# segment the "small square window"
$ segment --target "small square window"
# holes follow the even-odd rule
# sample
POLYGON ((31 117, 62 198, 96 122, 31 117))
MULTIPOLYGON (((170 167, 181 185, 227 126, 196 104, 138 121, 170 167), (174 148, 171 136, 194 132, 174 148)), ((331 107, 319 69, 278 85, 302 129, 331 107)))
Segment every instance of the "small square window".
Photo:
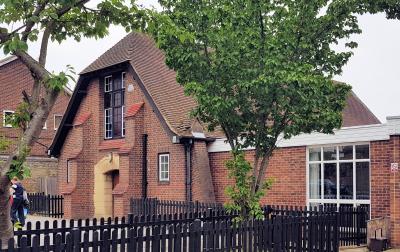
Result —
POLYGON ((59 127, 61 123, 62 119, 62 115, 54 115, 54 130, 57 130, 59 127))
POLYGON ((13 111, 5 110, 7 111, 3 111, 3 127, 11 128, 12 126, 12 122, 14 111, 13 111))
POLYGON ((159 154, 159 181, 169 181, 169 154, 159 154))

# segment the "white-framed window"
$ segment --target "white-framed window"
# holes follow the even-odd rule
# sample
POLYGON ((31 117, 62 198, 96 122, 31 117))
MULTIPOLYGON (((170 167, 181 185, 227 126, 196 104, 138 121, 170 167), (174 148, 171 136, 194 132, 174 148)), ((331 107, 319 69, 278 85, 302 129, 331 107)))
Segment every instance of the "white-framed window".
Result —
POLYGON ((351 205, 355 206, 362 205, 370 205, 370 148, 369 143, 356 143, 354 144, 347 144, 320 146, 311 146, 307 148, 307 197, 309 206, 315 206, 320 204, 341 206, 339 205, 351 205))
POLYGON ((159 169, 159 181, 169 181, 169 175, 170 159, 170 155, 167 153, 163 153, 165 154, 159 154, 159 163, 158 161, 159 169))
POLYGON ((125 125, 124 114, 125 110, 124 112, 125 109, 125 106, 122 106, 122 137, 126 136, 125 135, 125 125))
POLYGON ((46 120, 42 129, 45 130, 47 130, 47 122, 46 120))
POLYGON ((126 72, 122 72, 121 75, 121 87, 124 88, 125 88, 125 84, 126 72))
POLYGON ((63 116, 59 114, 54 114, 54 130, 57 130, 61 123, 62 119, 63 116))
POLYGON ((106 76, 104 79, 104 92, 108 92, 112 91, 112 88, 113 80, 112 76, 106 76))
POLYGON ((3 113, 3 127, 11 128, 12 126, 11 120, 13 116, 14 112, 15 111, 8 110, 4 110, 3 113))
POLYGON ((67 160, 67 173, 66 180, 67 178, 67 183, 71 183, 72 179, 72 162, 71 160, 67 160))
POLYGON ((105 139, 118 138, 124 137, 124 118, 123 113, 125 102, 125 90, 122 84, 122 80, 124 75, 120 72, 117 73, 106 77, 105 76, 104 83, 105 90, 104 95, 105 126, 105 139))
POLYGON ((110 108, 108 108, 104 110, 105 120, 104 119, 105 127, 105 139, 111 139, 112 137, 112 109, 110 108))

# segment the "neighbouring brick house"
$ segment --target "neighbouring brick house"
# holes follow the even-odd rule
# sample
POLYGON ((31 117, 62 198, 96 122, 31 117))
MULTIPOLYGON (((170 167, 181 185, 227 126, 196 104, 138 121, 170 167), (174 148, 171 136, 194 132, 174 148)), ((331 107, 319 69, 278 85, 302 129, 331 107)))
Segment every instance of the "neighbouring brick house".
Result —
MULTIPOLYGON (((230 156, 228 145, 220 134, 204 132, 199 123, 188 116, 195 103, 190 97, 185 96, 182 87, 176 83, 174 72, 168 69, 164 62, 164 56, 151 39, 144 35, 133 33, 128 35, 83 70, 56 137, 50 149, 51 155, 59 158, 59 192, 65 196, 65 213, 67 217, 81 217, 123 215, 129 212, 129 198, 156 197, 161 199, 223 202, 227 200, 224 189, 230 182, 224 163, 230 156)), ((317 133, 300 135, 289 140, 280 140, 267 172, 267 177, 275 177, 275 183, 264 199, 263 203, 302 206, 306 205, 331 204, 369 205, 372 217, 392 216, 392 243, 400 246, 400 202, 400 192, 395 193, 400 187, 400 177, 391 172, 391 163, 400 162, 400 117, 388 117, 387 123, 382 124, 353 92, 347 99, 347 105, 343 113, 343 127, 331 135, 317 133)), ((253 152, 250 148, 247 152, 248 159, 252 159, 253 152)))
MULTIPOLYGON (((51 188, 56 188, 55 179, 57 176, 57 159, 48 157, 47 151, 52 142, 53 138, 68 104, 72 91, 66 87, 57 100, 53 109, 50 113, 47 121, 37 142, 31 150, 31 154, 27 159, 27 164, 31 169, 32 177, 23 182, 26 188, 30 192, 51 192, 51 188)), ((11 56, 0 60, 0 86, 1 90, 0 97, 0 136, 3 136, 11 142, 16 143, 20 135, 20 129, 12 128, 7 121, 7 120, 14 112, 22 100, 23 96, 22 92, 26 91, 27 94, 31 94, 34 80, 28 68, 15 56, 11 56)), ((0 153, 0 160, 4 160, 13 148, 14 143, 5 151, 0 153)))

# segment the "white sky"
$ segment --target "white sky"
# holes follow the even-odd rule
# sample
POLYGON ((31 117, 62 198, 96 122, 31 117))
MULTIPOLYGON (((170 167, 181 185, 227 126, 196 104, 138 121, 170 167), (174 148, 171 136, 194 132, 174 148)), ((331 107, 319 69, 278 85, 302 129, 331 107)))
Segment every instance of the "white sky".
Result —
MULTIPOLYGON (((337 80, 342 81, 352 85, 353 90, 382 122, 386 122, 386 116, 400 115, 400 82, 399 78, 400 72, 398 60, 400 56, 400 20, 387 20, 383 14, 377 15, 364 15, 359 19, 363 34, 355 36, 356 40, 360 46, 355 50, 354 55, 345 67, 342 75, 334 78, 337 80)), ((50 71, 60 71, 65 70, 66 65, 70 64, 79 72, 126 35, 125 31, 122 28, 114 27, 110 30, 109 36, 102 40, 84 39, 78 43, 71 39, 61 44, 55 43, 49 45, 47 67, 50 71)), ((157 6, 157 0, 140 0, 138 2, 146 6, 157 6)), ((36 57, 38 53, 38 46, 32 45, 29 50, 36 57)))

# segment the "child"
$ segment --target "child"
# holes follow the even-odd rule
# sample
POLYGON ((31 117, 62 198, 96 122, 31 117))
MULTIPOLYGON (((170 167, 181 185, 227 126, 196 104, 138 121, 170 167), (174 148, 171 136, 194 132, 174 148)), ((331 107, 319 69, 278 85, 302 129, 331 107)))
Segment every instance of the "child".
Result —
POLYGON ((11 188, 13 189, 12 198, 11 215, 12 221, 14 224, 19 220, 20 223, 22 227, 25 225, 24 204, 24 189, 22 185, 19 181, 17 177, 14 177, 11 181, 12 184, 11 188))

